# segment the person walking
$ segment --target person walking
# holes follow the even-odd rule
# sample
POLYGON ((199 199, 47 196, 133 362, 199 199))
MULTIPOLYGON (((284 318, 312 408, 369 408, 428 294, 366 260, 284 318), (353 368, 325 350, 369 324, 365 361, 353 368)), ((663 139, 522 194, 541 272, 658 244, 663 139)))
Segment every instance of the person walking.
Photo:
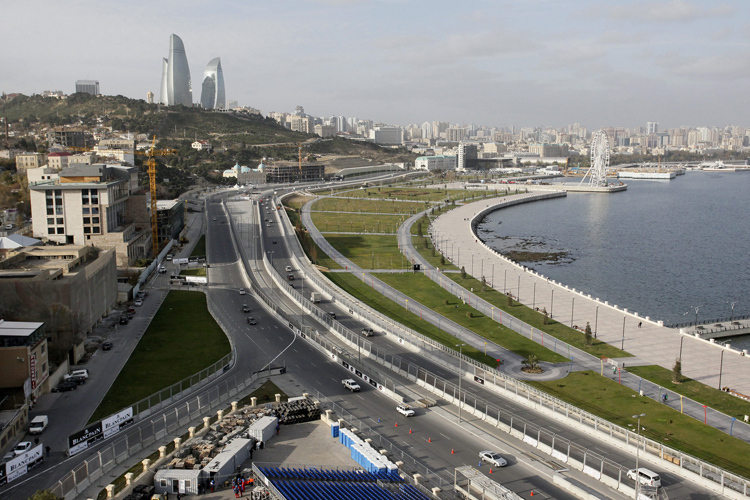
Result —
POLYGON ((280 425, 281 424, 277 423, 276 428, 276 434, 278 437, 280 430, 280 425))
POLYGON ((211 493, 214 493, 215 487, 215 483, 214 479, 211 479, 210 484, 211 493))
POLYGON ((49 458, 51 454, 51 448, 50 446, 46 446, 46 452, 47 458, 49 458))

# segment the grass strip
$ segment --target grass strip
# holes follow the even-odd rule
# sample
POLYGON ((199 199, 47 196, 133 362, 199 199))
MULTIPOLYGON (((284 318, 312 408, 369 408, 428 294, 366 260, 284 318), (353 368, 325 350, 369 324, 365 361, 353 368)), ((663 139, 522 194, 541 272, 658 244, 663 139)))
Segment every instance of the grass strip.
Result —
POLYGON ((380 235, 327 235, 326 240, 344 256, 363 269, 409 269, 411 265, 399 251, 396 236, 380 235))
POLYGON ((205 277, 206 275, 206 268, 200 267, 202 268, 197 268, 185 269, 180 271, 180 275, 198 276, 202 276, 205 277))
POLYGON ((374 233, 390 233, 395 234, 398 228, 408 216, 392 215, 378 215, 363 213, 311 212, 311 217, 315 226, 322 232, 351 232, 374 233))
MULTIPOLYGON (((377 278, 446 318, 511 351, 525 358, 532 354, 537 356, 540 361, 557 362, 566 362, 568 358, 545 347, 498 323, 460 300, 420 273, 386 274, 376 274, 377 278)), ((371 294, 378 293, 371 290, 371 294)))
POLYGON ((510 306, 508 296, 486 285, 467 274, 464 278, 460 273, 449 273, 445 276, 468 290, 474 289, 473 293, 487 302, 516 318, 545 333, 571 345, 594 356, 614 358, 631 357, 630 353, 621 350, 602 341, 593 338, 592 345, 587 345, 584 333, 569 327, 550 318, 514 300, 510 306))
POLYGON ((201 235, 190 255, 190 257, 206 257, 206 248, 205 235, 201 235))
POLYGON ((90 419, 93 422, 119 411, 212 365, 230 352, 230 345, 226 336, 208 311, 205 293, 182 291, 170 291, 117 378, 90 419))
POLYGON ((645 412, 646 416, 641 418, 641 434, 672 448, 679 450, 745 477, 750 477, 750 465, 746 459, 750 454, 750 444, 731 436, 689 416, 681 414, 668 406, 645 397, 641 397, 633 390, 593 371, 575 372, 560 380, 528 383, 549 394, 618 425, 635 430, 636 420, 631 417, 645 412))
POLYGON ((710 387, 693 379, 685 378, 679 383, 674 383, 672 379, 672 371, 657 365, 627 367, 627 371, 661 386, 669 390, 682 395, 730 416, 742 420, 745 415, 750 415, 750 403, 728 393, 710 387))
MULTIPOLYGON (((433 325, 421 319, 416 315, 406 312, 403 307, 375 292, 367 285, 349 273, 327 273, 326 276, 335 284, 353 296, 361 300, 369 306, 397 322, 420 333, 436 341, 445 346, 455 349, 460 340, 433 325)), ((497 363, 493 357, 484 354, 484 352, 472 346, 466 345, 461 352, 479 362, 495 368, 497 363)))

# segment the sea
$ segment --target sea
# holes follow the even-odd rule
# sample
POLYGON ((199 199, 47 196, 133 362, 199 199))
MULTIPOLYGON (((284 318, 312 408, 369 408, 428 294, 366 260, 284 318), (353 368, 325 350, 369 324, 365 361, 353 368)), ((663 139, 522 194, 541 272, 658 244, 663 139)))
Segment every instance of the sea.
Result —
MULTIPOLYGON (((750 316, 750 172, 717 172, 689 171, 671 180, 627 180, 628 190, 615 193, 568 193, 567 197, 515 206, 489 213, 478 227, 478 234, 488 245, 502 253, 521 251, 534 254, 529 260, 520 262, 551 278, 596 297, 672 326, 691 324, 697 319, 699 324, 750 316)), ((750 336, 744 336, 731 342, 738 348, 750 348, 750 336)))

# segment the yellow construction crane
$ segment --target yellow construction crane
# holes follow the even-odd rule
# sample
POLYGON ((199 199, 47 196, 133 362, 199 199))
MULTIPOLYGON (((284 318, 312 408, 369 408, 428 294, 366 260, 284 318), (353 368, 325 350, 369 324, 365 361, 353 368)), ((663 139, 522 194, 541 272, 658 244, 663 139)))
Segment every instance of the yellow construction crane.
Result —
POLYGON ((276 147, 280 148, 289 147, 298 148, 298 155, 299 161, 298 165, 300 181, 302 177, 302 148, 308 144, 302 142, 298 142, 297 144, 280 144, 268 145, 271 147, 276 147))
POLYGON ((155 157, 176 154, 176 150, 159 150, 155 149, 156 141, 156 135, 154 135, 151 147, 148 151, 136 151, 135 154, 140 155, 144 155, 148 157, 147 164, 149 179, 150 195, 152 242, 153 255, 155 259, 158 254, 159 248, 157 210, 156 187, 156 164, 155 157))

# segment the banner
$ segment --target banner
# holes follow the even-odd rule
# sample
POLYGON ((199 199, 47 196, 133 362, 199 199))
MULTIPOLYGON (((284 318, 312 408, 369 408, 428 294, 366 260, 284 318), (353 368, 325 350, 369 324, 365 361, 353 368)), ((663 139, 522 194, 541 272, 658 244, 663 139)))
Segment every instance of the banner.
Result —
POLYGON ((40 444, 35 447, 3 464, 0 468, 0 485, 6 484, 28 473, 29 469, 43 461, 43 444, 40 444))
POLYGON ((69 437, 69 446, 68 456, 72 456, 85 450, 92 445, 119 432, 123 429, 134 423, 133 412, 133 408, 130 407, 124 410, 90 426, 70 436, 69 437))

